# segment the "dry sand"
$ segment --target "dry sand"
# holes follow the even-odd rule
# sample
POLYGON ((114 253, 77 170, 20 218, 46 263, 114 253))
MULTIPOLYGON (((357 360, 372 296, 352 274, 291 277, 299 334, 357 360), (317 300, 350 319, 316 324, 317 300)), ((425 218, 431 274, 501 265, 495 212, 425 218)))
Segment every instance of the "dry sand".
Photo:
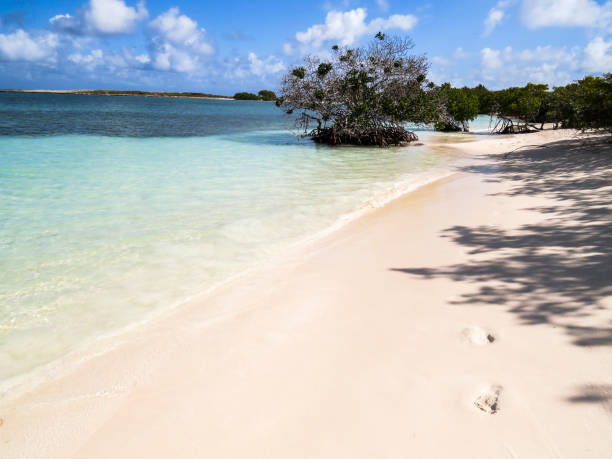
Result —
POLYGON ((507 137, 481 136, 484 140, 460 146, 475 154, 473 164, 444 179, 398 199, 279 262, 217 290, 214 294, 114 340, 114 347, 24 395, 0 404, 0 457, 175 457, 248 458, 563 457, 612 457, 612 315, 610 206, 612 191, 611 144, 604 138, 586 138, 570 132, 551 132, 507 137), (516 150, 506 158, 490 154, 516 150))

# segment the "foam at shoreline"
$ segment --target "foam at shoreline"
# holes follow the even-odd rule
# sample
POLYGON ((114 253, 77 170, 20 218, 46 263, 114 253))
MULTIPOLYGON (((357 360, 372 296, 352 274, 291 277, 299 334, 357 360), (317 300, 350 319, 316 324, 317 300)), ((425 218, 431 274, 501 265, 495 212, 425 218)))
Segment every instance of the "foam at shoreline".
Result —
MULTIPOLYGON (((71 368, 75 365, 113 347, 111 339, 136 328, 190 301, 210 294, 218 288, 257 270, 263 264, 269 263, 280 256, 284 251, 297 249, 305 244, 310 243, 332 233, 371 210, 382 206, 394 199, 427 184, 452 174, 452 166, 460 159, 455 152, 451 161, 441 168, 435 168, 431 171, 418 174, 408 174, 394 182, 380 184, 369 198, 364 199, 356 208, 340 215, 323 228, 307 233, 292 241, 288 240, 276 248, 281 250, 272 250, 257 259, 252 260, 247 267, 229 274, 202 289, 190 293, 149 311, 143 316, 123 325, 97 334, 80 343, 76 348, 70 349, 55 358, 5 380, 0 383, 0 393, 13 397, 36 386, 39 382, 55 378, 67 368, 71 368), (95 349, 90 355, 87 349, 95 349)), ((430 152, 428 147, 406 147, 420 150, 421 154, 430 152)), ((449 153, 444 148, 436 153, 449 153)), ((260 134, 267 136, 276 134, 267 132, 260 134)))

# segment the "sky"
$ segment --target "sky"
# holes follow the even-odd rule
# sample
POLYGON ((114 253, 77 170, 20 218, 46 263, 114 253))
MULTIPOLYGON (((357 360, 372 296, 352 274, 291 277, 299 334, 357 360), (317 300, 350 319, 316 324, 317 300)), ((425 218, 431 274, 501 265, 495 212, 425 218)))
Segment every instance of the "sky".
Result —
POLYGON ((0 88, 47 89, 136 89, 166 91, 195 91, 229 95, 239 91, 277 90, 282 75, 308 55, 325 57, 332 45, 359 46, 372 39, 377 31, 411 37, 415 43, 414 54, 426 54, 431 64, 429 78, 436 83, 449 82, 456 86, 483 84, 491 89, 525 84, 529 82, 563 85, 589 74, 612 72, 612 1, 580 0, 471 0, 467 2, 417 0, 316 0, 310 1, 226 0, 222 2, 201 0, 3 0, 0 4, 0 88))

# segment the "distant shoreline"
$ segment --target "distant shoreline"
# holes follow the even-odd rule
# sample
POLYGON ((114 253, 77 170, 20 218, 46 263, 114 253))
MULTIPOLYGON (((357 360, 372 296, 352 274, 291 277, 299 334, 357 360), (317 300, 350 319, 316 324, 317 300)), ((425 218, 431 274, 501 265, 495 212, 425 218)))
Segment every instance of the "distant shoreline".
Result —
POLYGON ((92 95, 111 96, 130 96, 153 97, 179 98, 202 99, 229 100, 235 100, 233 97, 211 94, 192 92, 155 92, 132 90, 83 90, 58 90, 36 89, 0 89, 0 93, 37 93, 60 94, 92 95))

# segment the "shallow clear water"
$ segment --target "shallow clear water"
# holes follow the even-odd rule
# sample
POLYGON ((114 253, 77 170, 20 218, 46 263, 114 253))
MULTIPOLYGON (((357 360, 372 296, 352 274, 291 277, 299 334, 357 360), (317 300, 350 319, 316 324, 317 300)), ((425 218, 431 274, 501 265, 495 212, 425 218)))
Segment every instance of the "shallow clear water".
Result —
POLYGON ((282 251, 294 243, 327 228, 375 197, 400 184, 414 184, 448 173, 459 154, 425 147, 390 148, 321 147, 295 137, 286 128, 289 122, 271 103, 111 97, 0 94, 0 207, 0 381, 19 375, 57 358, 95 338, 146 318, 156 311, 172 306, 282 251))

